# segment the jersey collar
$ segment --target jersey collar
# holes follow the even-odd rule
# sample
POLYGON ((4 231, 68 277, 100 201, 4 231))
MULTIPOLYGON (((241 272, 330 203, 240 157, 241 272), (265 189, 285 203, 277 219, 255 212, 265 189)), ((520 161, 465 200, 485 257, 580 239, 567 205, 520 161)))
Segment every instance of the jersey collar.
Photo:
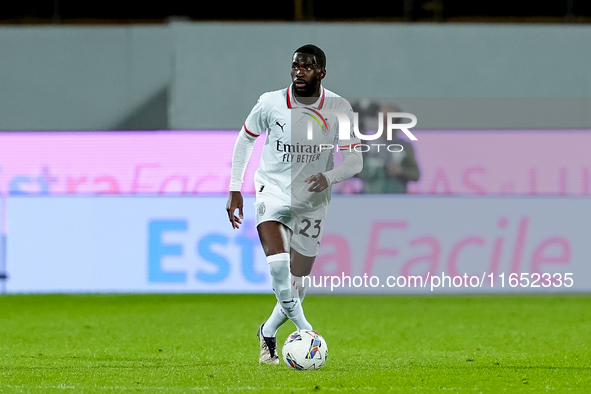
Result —
MULTIPOLYGON (((287 102, 287 106, 290 110, 291 109, 295 107, 301 106, 303 105, 299 104, 293 95, 292 91, 293 87, 292 83, 288 88, 286 98, 287 102)), ((324 105, 325 95, 325 90, 323 86, 321 86, 321 95, 319 99, 312 105, 310 106, 315 107, 318 109, 322 109, 323 103, 324 105)))

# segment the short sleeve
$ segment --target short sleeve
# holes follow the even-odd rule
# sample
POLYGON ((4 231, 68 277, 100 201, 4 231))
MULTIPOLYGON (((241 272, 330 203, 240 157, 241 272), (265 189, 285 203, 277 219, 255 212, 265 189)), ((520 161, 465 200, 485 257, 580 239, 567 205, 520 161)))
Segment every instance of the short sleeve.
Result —
POLYGON ((268 123, 265 108, 265 102, 264 95, 259 97, 257 102, 247 117, 243 127, 246 133, 251 136, 257 137, 264 131, 268 129, 268 123))
POLYGON ((349 149, 361 144, 360 139, 355 136, 354 129, 355 125, 354 124, 354 114, 350 104, 346 101, 344 101, 344 111, 348 117, 350 122, 350 126, 349 137, 348 139, 341 139, 339 136, 338 143, 339 149, 349 149))

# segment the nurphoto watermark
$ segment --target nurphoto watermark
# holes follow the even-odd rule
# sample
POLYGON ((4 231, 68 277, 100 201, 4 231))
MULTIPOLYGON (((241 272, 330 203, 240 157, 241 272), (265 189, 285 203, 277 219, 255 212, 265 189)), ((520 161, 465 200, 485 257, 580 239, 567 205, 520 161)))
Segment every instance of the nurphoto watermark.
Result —
MULTIPOLYGON (((384 131, 386 132, 386 140, 391 141, 395 139, 396 135, 396 129, 402 131, 410 140, 415 141, 419 140, 409 129, 417 125, 417 117, 411 113, 401 112, 378 112, 378 130, 373 134, 362 134, 359 130, 359 114, 353 111, 353 133, 351 133, 351 125, 350 120, 346 113, 338 110, 330 109, 324 109, 319 112, 323 115, 326 114, 332 114, 336 116, 338 121, 339 140, 346 140, 355 137, 363 141, 374 141, 382 138, 384 131), (395 121, 404 118, 410 119, 410 123, 395 123, 395 121), (386 120, 386 124, 384 128, 384 117, 386 120)), ((394 144, 378 143, 366 144, 362 143, 354 146, 348 146, 346 149, 362 152, 366 152, 373 148, 379 152, 381 148, 393 153, 403 152, 404 148, 401 144, 393 143, 394 144)), ((308 119, 307 124, 307 140, 313 140, 313 119, 308 119)), ((331 144, 320 144, 320 150, 333 149, 336 147, 331 144)), ((310 115, 319 125, 320 123, 311 113, 310 115)))

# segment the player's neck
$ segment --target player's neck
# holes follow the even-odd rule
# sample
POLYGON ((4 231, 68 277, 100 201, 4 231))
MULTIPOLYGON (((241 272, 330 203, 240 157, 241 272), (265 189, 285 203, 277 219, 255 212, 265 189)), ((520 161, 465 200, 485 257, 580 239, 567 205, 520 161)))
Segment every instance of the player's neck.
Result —
POLYGON ((292 91, 295 98, 298 102, 305 105, 309 105, 313 104, 317 102, 321 94, 321 86, 319 85, 315 90, 314 92, 309 95, 305 96, 303 96, 299 94, 293 89, 292 91))

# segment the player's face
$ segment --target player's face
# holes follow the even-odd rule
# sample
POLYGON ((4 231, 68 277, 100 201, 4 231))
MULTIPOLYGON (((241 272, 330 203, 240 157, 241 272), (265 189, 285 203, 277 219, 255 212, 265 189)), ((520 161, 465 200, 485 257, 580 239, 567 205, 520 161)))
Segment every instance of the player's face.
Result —
POLYGON ((317 66, 315 56, 310 54, 296 52, 293 56, 291 70, 291 76, 295 93, 300 96, 310 96, 319 94, 321 80, 325 77, 325 70, 321 69, 317 66))

